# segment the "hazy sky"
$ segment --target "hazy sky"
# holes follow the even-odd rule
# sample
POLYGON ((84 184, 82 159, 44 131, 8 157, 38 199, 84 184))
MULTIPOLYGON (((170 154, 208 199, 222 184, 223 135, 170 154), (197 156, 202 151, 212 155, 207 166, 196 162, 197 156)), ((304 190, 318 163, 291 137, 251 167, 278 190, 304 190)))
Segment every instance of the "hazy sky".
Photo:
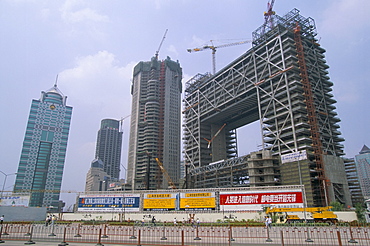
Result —
MULTIPOLYGON (((73 110, 62 189, 84 191, 86 174, 95 155, 95 143, 101 120, 105 118, 119 119, 130 114, 131 97, 130 90, 133 66, 140 61, 149 61, 156 51, 167 28, 168 32, 160 51, 159 58, 164 60, 167 56, 179 61, 183 69, 183 84, 197 73, 212 72, 211 50, 188 54, 187 49, 202 46, 212 40, 214 45, 218 45, 251 39, 253 31, 263 24, 267 0, 78 0, 0 0, 0 115, 1 159, 0 170, 8 175, 17 171, 28 116, 32 99, 39 99, 42 91, 52 88, 59 73, 58 87, 68 97, 67 103, 73 110)), ((346 157, 354 157, 366 143, 370 147, 370 115, 369 111, 370 79, 370 24, 367 12, 370 8, 370 0, 276 0, 274 8, 277 14, 284 15, 295 7, 301 11, 301 15, 314 18, 317 26, 319 42, 326 51, 326 59, 329 66, 329 76, 334 84, 333 91, 340 123, 346 157)), ((257 149, 257 145, 261 144, 258 122, 239 131, 239 155, 246 154, 257 149)), ((216 54, 217 70, 225 66, 250 48, 251 44, 235 46, 219 49, 216 54)), ((129 118, 124 122, 124 136, 122 164, 127 165, 129 118)), ((11 190, 14 183, 14 175, 9 175, 5 188, 11 190)), ((0 185, 6 177, 0 173, 0 185)))

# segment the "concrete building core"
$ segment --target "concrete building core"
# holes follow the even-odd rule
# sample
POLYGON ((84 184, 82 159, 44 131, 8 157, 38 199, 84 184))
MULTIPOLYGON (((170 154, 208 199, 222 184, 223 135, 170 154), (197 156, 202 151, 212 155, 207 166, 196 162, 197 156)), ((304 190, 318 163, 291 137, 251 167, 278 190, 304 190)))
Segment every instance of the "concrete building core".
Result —
POLYGON ((215 74, 198 74, 186 83, 184 102, 184 147, 185 161, 194 171, 216 161, 234 159, 238 158, 236 129, 259 120, 261 129, 262 150, 272 151, 272 156, 279 157, 288 154, 306 151, 307 155, 305 160, 287 162, 280 165, 281 185, 295 185, 304 184, 308 206, 325 206, 336 200, 347 205, 351 204, 343 161, 339 158, 344 155, 341 135, 339 128, 334 98, 331 92, 333 84, 329 79, 326 62, 324 56, 325 50, 317 43, 314 19, 301 16, 298 9, 294 9, 284 16, 274 16, 273 26, 265 24, 253 32, 253 44, 252 48, 215 74))

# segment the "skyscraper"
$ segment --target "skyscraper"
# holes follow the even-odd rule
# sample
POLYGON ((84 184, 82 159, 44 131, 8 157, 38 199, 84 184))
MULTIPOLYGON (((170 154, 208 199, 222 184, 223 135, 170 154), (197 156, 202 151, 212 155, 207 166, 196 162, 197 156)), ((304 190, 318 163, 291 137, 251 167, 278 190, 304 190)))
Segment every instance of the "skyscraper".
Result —
POLYGON ((362 190, 363 196, 367 198, 366 199, 370 198, 370 150, 365 144, 359 153, 359 154, 355 156, 356 168, 357 168, 358 178, 362 190))
POLYGON ((121 153, 122 141, 122 133, 119 129, 119 121, 112 119, 103 119, 101 122, 101 126, 98 132, 96 148, 95 158, 103 161, 103 169, 112 179, 119 180, 120 168, 121 153))
POLYGON ((180 173, 180 153, 181 113, 182 71, 179 62, 172 61, 169 57, 159 62, 156 57, 152 57, 151 61, 138 63, 134 68, 131 93, 132 95, 132 105, 128 160, 128 173, 127 182, 131 184, 133 189, 153 189, 166 188, 169 186, 168 181, 162 173, 155 159, 156 157, 162 163, 164 168, 175 183, 178 181, 180 173))
POLYGON ((41 92, 41 99, 32 101, 31 107, 21 154, 14 190, 16 192, 31 192, 31 197, 29 206, 46 207, 58 207, 63 172, 66 154, 72 111, 72 107, 66 105, 66 101, 67 97, 57 88, 57 83, 51 89, 41 92))

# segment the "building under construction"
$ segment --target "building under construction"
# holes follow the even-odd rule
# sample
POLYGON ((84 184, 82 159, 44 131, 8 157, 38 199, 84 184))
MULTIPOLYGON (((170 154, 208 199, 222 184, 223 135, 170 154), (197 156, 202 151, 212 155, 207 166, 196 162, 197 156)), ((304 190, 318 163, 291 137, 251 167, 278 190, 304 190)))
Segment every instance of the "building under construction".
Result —
MULTIPOLYGON (((303 17, 296 8, 283 16, 277 16, 254 31, 252 48, 215 74, 198 74, 186 83, 184 102, 184 146, 185 162, 188 166, 191 180, 187 183, 196 187, 220 185, 222 179, 229 181, 230 186, 241 183, 231 181, 237 179, 232 172, 218 172, 217 180, 211 175, 212 169, 210 164, 215 163, 220 166, 234 165, 230 159, 239 159, 237 149, 236 132, 238 128, 256 121, 260 122, 262 145, 262 150, 271 151, 273 157, 280 158, 299 153, 305 153, 304 157, 279 163, 280 177, 276 184, 289 185, 304 184, 308 206, 324 206, 335 200, 347 205, 351 204, 342 156, 343 152, 343 139, 339 130, 339 120, 334 106, 336 102, 331 93, 333 84, 329 79, 326 62, 324 58, 325 50, 317 43, 315 23, 313 19, 303 17), (202 172, 210 172, 202 178, 199 178, 202 172)), ((252 180, 251 170, 246 164, 244 173, 239 170, 240 177, 244 176, 252 180)), ((252 182, 243 181, 246 186, 252 182)), ((244 141, 249 141, 245 136, 244 141)), ((276 178, 274 173, 271 177, 276 178)))

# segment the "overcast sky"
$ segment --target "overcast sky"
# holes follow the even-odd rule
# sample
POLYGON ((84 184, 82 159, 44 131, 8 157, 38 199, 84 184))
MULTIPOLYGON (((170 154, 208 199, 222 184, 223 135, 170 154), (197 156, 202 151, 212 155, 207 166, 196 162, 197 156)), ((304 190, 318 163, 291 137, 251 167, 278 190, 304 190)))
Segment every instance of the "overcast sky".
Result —
MULTIPOLYGON (((156 51, 167 28, 167 34, 159 53, 159 59, 171 58, 179 61, 183 70, 183 84, 197 73, 212 72, 211 50, 188 54, 187 49, 209 44, 219 45, 244 40, 251 40, 253 31, 263 24, 267 0, 102 0, 0 0, 0 115, 1 159, 0 170, 8 175, 17 172, 21 149, 32 99, 39 99, 42 91, 52 88, 59 73, 58 87, 68 97, 67 103, 73 110, 62 189, 84 191, 86 174, 95 155, 95 144, 101 120, 105 118, 119 119, 130 114, 131 97, 130 90, 133 67, 140 61, 149 61, 156 51)), ((301 15, 314 18, 317 26, 319 42, 326 51, 326 59, 329 66, 329 76, 334 84, 333 91, 340 123, 346 157, 354 157, 366 143, 370 147, 370 115, 369 111, 370 79, 370 42, 368 13, 370 0, 276 0, 274 9, 278 15, 284 15, 295 7, 301 11, 301 15)), ((258 122, 239 131, 239 155, 255 151, 261 143, 258 122)), ((217 71, 251 48, 251 43, 219 49, 216 53, 217 71)), ((124 123, 124 136, 122 164, 127 165, 129 118, 124 123)), ((6 190, 12 190, 15 175, 9 175, 5 186, 6 190)), ((0 174, 0 185, 6 176, 0 174)))

